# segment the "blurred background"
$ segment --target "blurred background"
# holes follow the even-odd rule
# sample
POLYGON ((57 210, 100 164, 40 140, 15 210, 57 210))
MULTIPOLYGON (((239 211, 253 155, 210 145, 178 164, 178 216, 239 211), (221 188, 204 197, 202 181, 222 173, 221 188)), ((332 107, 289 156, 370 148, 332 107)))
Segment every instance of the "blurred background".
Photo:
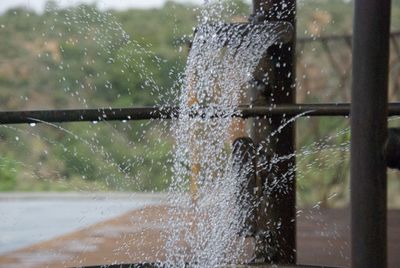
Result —
MULTIPOLYGON (((62 1, 20 0, 0 3, 0 110, 55 109, 171 105, 176 103, 188 52, 188 44, 200 15, 200 0, 186 1, 141 0, 125 1, 62 1)), ((58 202, 61 218, 74 213, 75 220, 67 221, 89 224, 162 199, 161 194, 156 198, 138 196, 132 204, 130 193, 162 193, 166 191, 171 175, 173 139, 170 134, 170 121, 136 121, 16 125, 0 125, 0 201, 9 200, 18 196, 30 198, 40 196, 74 198, 77 192, 98 203, 97 209, 86 202, 73 209, 58 202), (98 201, 102 200, 112 197, 107 204, 98 201), (75 212, 86 206, 81 214, 75 212)), ((352 2, 344 0, 300 0, 297 7, 297 103, 333 103, 350 102, 351 66, 352 2)), ((348 206, 349 190, 349 119, 342 117, 305 117, 297 120, 297 156, 298 207, 340 208, 348 206)), ((40 203, 32 207, 1 202, 0 217, 8 220, 8 227, 0 226, 3 235, 0 241, 0 251, 7 251, 36 241, 30 241, 19 244, 3 234, 14 231, 15 235, 30 236, 20 232, 27 226, 17 224, 22 215, 30 210, 40 214, 40 203)), ((393 0, 389 96, 392 103, 400 100, 400 0, 393 0)), ((239 0, 219 1, 228 8, 226 21, 242 21, 251 13, 250 2, 239 0)), ((388 202, 389 208, 400 208, 400 187, 399 172, 389 170, 388 202)), ((40 231, 41 239, 77 228, 68 224, 53 234, 47 227, 40 231)), ((389 118, 390 126, 400 126, 400 118, 389 118)), ((35 223, 30 217, 28 224, 35 223)), ((42 217, 50 217, 48 212, 42 217)))
MULTIPOLYGON (((98 1, 30 1, 0 3, 0 110, 71 108, 126 107, 174 103, 173 94, 179 91, 180 75, 184 69, 187 52, 185 41, 190 38, 197 21, 199 1, 98 1)), ((169 162, 172 140, 168 135, 168 122, 148 122, 72 123, 59 125, 39 124, 35 126, 1 125, 0 130, 0 191, 165 191, 170 173, 169 162)), ((303 0, 298 2, 297 83, 297 99, 298 103, 317 102, 349 102, 351 78, 351 53, 352 1, 329 1, 303 0)), ((342 206, 348 202, 348 157, 349 141, 348 118, 304 118, 298 120, 297 142, 298 156, 299 206, 313 205, 320 201, 323 206, 342 206)), ((398 101, 400 72, 398 35, 393 35, 391 43, 390 101, 398 101)), ((250 3, 239 0, 230 1, 230 17, 246 17, 250 12, 250 3)), ((400 180, 389 178, 389 206, 400 207, 400 180)), ((392 31, 400 30, 400 0, 393 2, 392 31)), ((395 118, 390 121, 390 125, 398 125, 399 121, 395 118)), ((396 172, 390 172, 392 178, 396 172)))

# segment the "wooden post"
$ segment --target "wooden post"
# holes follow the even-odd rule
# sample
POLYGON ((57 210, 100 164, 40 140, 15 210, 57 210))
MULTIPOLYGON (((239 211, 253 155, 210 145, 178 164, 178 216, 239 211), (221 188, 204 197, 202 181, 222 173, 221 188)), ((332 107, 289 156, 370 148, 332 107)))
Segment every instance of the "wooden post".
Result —
MULTIPOLYGON (((294 156, 274 164, 272 169, 267 168, 269 160, 278 158, 282 156, 290 156, 294 154, 295 148, 295 123, 288 123, 281 131, 276 132, 281 125, 291 118, 284 115, 274 115, 269 117, 257 117, 253 122, 253 140, 258 146, 258 181, 262 185, 261 198, 261 204, 259 208, 256 241, 256 257, 258 262, 265 262, 281 264, 296 264, 296 199, 295 160, 294 156), (270 136, 272 132, 276 133, 273 137, 270 136)), ((261 105, 269 107, 275 104, 295 104, 295 31, 290 43, 276 45, 270 48, 258 67, 255 76, 259 89, 255 99, 255 105, 261 105)), ((296 5, 294 0, 281 1, 275 0, 253 0, 253 22, 270 21, 289 21, 295 30, 295 11, 296 5)))

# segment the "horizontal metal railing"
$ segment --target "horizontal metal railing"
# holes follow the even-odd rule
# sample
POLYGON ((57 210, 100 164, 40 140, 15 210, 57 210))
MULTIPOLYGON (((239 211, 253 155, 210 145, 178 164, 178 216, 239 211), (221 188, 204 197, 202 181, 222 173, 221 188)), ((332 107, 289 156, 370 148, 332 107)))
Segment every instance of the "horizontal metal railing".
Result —
MULTIPOLYGON (((148 120, 151 119, 169 119, 179 117, 179 107, 147 107, 125 108, 110 108, 88 109, 41 110, 21 111, 0 111, 0 124, 18 124, 27 123, 56 122, 79 122, 110 121, 148 120)), ((344 103, 336 104, 332 103, 324 104, 298 104, 276 105, 270 107, 260 106, 238 106, 234 112, 226 113, 219 111, 212 115, 192 112, 192 116, 213 117, 224 117, 229 116, 246 118, 276 115, 297 116, 350 116, 350 103, 344 103)), ((388 110, 389 116, 393 116, 400 115, 400 103, 390 103, 388 110)))
MULTIPOLYGON (((348 35, 331 35, 315 37, 301 37, 297 38, 296 42, 299 44, 303 43, 316 42, 338 41, 343 40, 347 40, 351 42, 352 40, 352 35, 350 34, 346 34, 348 35)), ((395 32, 391 32, 390 35, 391 38, 400 37, 400 31, 393 31, 395 32)))

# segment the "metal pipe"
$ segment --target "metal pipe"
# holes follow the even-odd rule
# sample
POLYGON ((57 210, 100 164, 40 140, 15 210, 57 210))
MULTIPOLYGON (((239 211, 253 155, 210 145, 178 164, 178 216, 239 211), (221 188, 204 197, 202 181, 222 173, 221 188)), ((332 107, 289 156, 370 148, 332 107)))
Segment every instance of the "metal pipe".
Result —
MULTIPOLYGON (((339 104, 278 104, 274 106, 269 107, 257 106, 252 107, 244 106, 239 106, 238 109, 237 115, 245 118, 252 117, 258 117, 275 115, 296 116, 306 116, 304 117, 313 116, 351 116, 349 103, 343 103, 339 104)), ((400 103, 392 103, 388 105, 388 116, 400 116, 400 103)))
POLYGON ((177 116, 177 108, 173 107, 158 108, 150 107, 141 107, 139 108, 117 108, 81 109, 59 110, 45 110, 23 111, 6 111, 0 112, 0 124, 38 123, 45 122, 66 122, 99 121, 120 120, 118 121, 130 120, 167 119, 177 116))
POLYGON ((388 73, 389 53, 389 37, 391 0, 355 0, 353 32, 353 74, 351 116, 351 234, 352 268, 387 267, 387 184, 386 163, 384 150, 387 134, 388 73))
MULTIPOLYGON (((321 36, 317 38, 313 37, 301 37, 297 38, 296 42, 299 44, 305 43, 318 42, 341 41, 340 40, 352 39, 352 35, 329 35, 327 36, 321 36)), ((400 31, 395 31, 390 33, 391 38, 393 38, 400 37, 400 31)))
MULTIPOLYGON (((0 124, 18 124, 27 123, 56 122, 60 123, 65 122, 78 122, 109 121, 163 119, 177 118, 179 115, 179 107, 139 107, 135 108, 110 108, 88 109, 45 110, 17 111, 0 111, 0 124)), ((295 116, 350 116, 350 104, 344 103, 342 104, 282 104, 269 107, 261 106, 239 106, 236 112, 228 114, 230 116, 247 118, 254 117, 260 117, 276 115, 295 116)), ((400 103, 389 104, 388 113, 389 116, 400 116, 400 103)), ((221 113, 212 117, 220 117, 229 116, 221 113)), ((192 117, 201 115, 193 113, 192 117)))

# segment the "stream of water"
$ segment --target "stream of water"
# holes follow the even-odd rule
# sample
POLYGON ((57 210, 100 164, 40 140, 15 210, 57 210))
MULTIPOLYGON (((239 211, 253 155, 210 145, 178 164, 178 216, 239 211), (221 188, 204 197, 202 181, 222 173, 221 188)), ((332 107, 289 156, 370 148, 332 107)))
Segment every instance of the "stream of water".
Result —
MULTIPOLYGON (((243 195, 242 187, 246 184, 246 172, 239 174, 239 159, 232 158, 232 126, 234 121, 232 117, 238 105, 245 100, 249 100, 252 91, 250 86, 255 69, 269 46, 278 41, 279 37, 291 29, 278 23, 251 25, 231 25, 220 22, 209 22, 207 18, 197 29, 188 59, 185 74, 185 78, 180 95, 180 116, 173 124, 173 132, 176 140, 172 183, 170 187, 171 218, 172 232, 167 239, 168 261, 172 266, 187 263, 195 267, 212 267, 225 263, 237 263, 245 248, 245 238, 237 236, 245 227, 246 218, 254 208, 247 195, 243 195), (184 195, 191 187, 191 199, 184 195), (223 114, 223 118, 215 118, 216 114, 223 114), (200 116, 190 116, 194 113, 200 116)), ((209 12, 202 17, 208 17, 209 12)))

